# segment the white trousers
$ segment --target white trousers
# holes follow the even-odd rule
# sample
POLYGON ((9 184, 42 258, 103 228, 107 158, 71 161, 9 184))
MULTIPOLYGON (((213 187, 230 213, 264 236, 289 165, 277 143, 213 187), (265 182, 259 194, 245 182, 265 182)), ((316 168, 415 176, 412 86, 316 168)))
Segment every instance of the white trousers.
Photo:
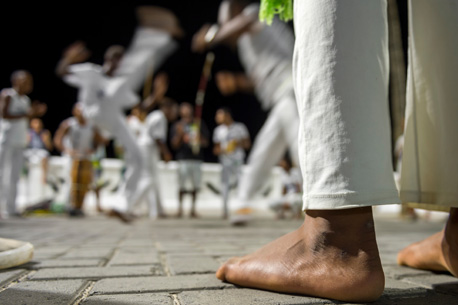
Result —
MULTIPOLYGON (((140 189, 138 184, 144 164, 142 154, 133 134, 127 125, 125 118, 120 114, 112 119, 117 121, 113 126, 117 126, 113 130, 109 130, 110 133, 114 135, 116 139, 122 146, 125 152, 125 159, 126 171, 124 177, 124 183, 123 187, 128 207, 132 204, 135 204, 130 202, 139 197, 142 190, 140 189)), ((94 120, 95 124, 96 120, 94 120)))
POLYGON ((294 163, 298 164, 297 134, 299 123, 298 112, 293 92, 284 96, 271 110, 266 121, 257 136, 255 140, 245 168, 240 179, 237 204, 234 209, 246 208, 250 206, 250 200, 264 183, 269 176, 271 170, 281 159, 288 148, 294 163))
POLYGON ((14 215, 16 212, 16 204, 17 188, 24 159, 23 154, 25 149, 21 147, 12 147, 6 142, 0 143, 0 211, 2 215, 14 215))
POLYGON ((129 201, 129 211, 134 213, 135 207, 143 201, 147 202, 150 219, 154 219, 164 213, 159 184, 159 178, 157 165, 160 159, 160 156, 158 151, 149 145, 140 145, 139 147, 144 163, 138 183, 137 188, 136 196, 129 201))
MULTIPOLYGON (((302 0, 295 3, 295 15, 296 43, 293 63, 294 69, 294 79, 300 119, 299 138, 299 153, 304 182, 303 209, 341 209, 400 202, 393 178, 391 156, 389 116, 387 99, 388 85, 388 50, 386 0, 302 0)), ((416 146, 408 142, 424 138, 416 137, 420 133, 430 134, 429 129, 447 137, 446 127, 451 134, 455 129, 457 109, 456 102, 445 110, 447 116, 455 119, 454 126, 446 126, 436 110, 444 104, 453 104, 452 98, 456 98, 457 79, 454 74, 458 67, 456 63, 457 46, 456 35, 451 34, 458 28, 457 2, 453 0, 410 0, 410 44, 409 91, 406 143, 403 159, 402 187, 417 182, 411 176, 419 177, 424 175, 408 173, 418 168, 419 162, 436 165, 439 157, 452 155, 448 147, 457 147, 452 137, 416 146), (419 107, 427 114, 412 121, 412 112, 419 107), (435 147, 436 142, 440 145, 447 144, 445 149, 435 147), (432 150, 425 157, 424 146, 432 150), (414 94, 421 95, 425 99, 411 98, 414 94), (439 95, 430 96, 428 89, 439 95), (438 156, 437 149, 445 154, 438 156), (404 166, 413 162, 416 166, 404 166), (418 77, 420 72, 424 73, 423 77, 418 77), (431 72, 435 73, 426 77, 431 72)), ((418 183, 407 194, 417 194, 422 191, 422 185, 418 183)), ((449 163, 456 176, 458 171, 456 158, 449 163)), ((454 187, 454 199, 458 196, 454 187)))

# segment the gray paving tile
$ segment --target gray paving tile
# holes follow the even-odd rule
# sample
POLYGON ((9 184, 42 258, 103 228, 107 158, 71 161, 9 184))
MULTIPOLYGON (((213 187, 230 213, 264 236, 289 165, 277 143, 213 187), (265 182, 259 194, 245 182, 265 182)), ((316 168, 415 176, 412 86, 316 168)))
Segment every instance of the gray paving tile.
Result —
POLYGON ((425 287, 432 289, 437 292, 451 294, 458 296, 458 278, 454 277, 450 275, 440 274, 435 275, 434 273, 430 275, 404 278, 403 281, 425 287))
POLYGON ((274 293, 260 290, 246 289, 225 289, 223 290, 201 291, 188 291, 180 293, 178 297, 182 305, 212 305, 216 304, 233 305, 239 305, 243 304, 252 305, 291 305, 320 304, 336 304, 332 301, 308 297, 296 296, 274 293))
POLYGON ((109 295, 104 295, 90 296, 80 304, 89 305, 146 305, 173 305, 174 303, 172 297, 168 294, 155 294, 147 293, 147 294, 109 295))
POLYGON ((19 283, 1 292, 0 293, 0 304, 15 304, 40 305, 44 304, 57 305, 72 304, 75 300, 80 292, 85 288, 85 281, 79 280, 70 280, 68 281, 54 281, 38 282, 28 281, 19 283))
POLYGON ((109 262, 108 266, 134 265, 146 265, 159 264, 160 260, 156 252, 148 253, 137 253, 121 252, 117 252, 109 262))
POLYGON ((200 257, 196 256, 188 257, 182 256, 180 257, 172 256, 168 258, 167 263, 171 273, 174 275, 186 274, 205 273, 214 273, 219 267, 221 264, 214 259, 210 257, 200 257))
POLYGON ((16 279, 26 272, 27 272, 27 270, 21 269, 7 269, 5 270, 0 270, 0 286, 3 286, 16 279))
POLYGON ((131 266, 127 267, 121 266, 114 266, 112 267, 89 267, 67 268, 56 268, 42 269, 32 276, 32 280, 68 279, 95 279, 119 277, 150 276, 162 274, 162 270, 157 266, 131 266))
POLYGON ((81 249, 76 249, 69 252, 59 257, 61 259, 74 259, 93 258, 106 258, 110 257, 115 249, 113 248, 82 248, 84 249, 79 248, 81 249))
POLYGON ((386 277, 395 279, 399 280, 400 279, 425 275, 429 275, 433 274, 430 271, 415 269, 403 266, 395 265, 396 264, 392 264, 388 265, 384 265, 383 267, 385 274, 386 277))
POLYGON ((95 284, 93 291, 96 295, 97 294, 137 293, 154 292, 177 292, 185 290, 194 290, 217 289, 228 287, 233 287, 233 285, 221 282, 213 275, 193 275, 164 277, 136 277, 128 278, 106 279, 102 279, 95 284))

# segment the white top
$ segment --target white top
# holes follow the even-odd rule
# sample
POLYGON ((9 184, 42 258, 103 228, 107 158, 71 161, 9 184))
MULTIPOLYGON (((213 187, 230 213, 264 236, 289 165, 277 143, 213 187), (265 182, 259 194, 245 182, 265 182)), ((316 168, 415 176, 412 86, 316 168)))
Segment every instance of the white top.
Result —
POLYGON ((145 122, 139 121, 141 120, 137 117, 133 115, 131 115, 127 117, 127 125, 134 135, 137 140, 142 132, 142 131, 145 127, 146 121, 145 122))
MULTIPOLYGON (((264 110, 271 109, 283 95, 289 92, 293 92, 292 73, 292 59, 294 47, 294 37, 292 31, 287 24, 279 20, 275 17, 271 26, 266 25, 258 21, 252 28, 252 30, 241 35, 238 41, 238 54, 245 71, 254 83, 256 94, 260 101, 264 110)), ((251 4, 245 8, 242 14, 259 16, 259 4, 251 4)))
POLYGON ((68 119, 68 123, 69 129, 67 134, 68 138, 68 143, 73 151, 76 152, 74 158, 83 159, 90 159, 92 152, 94 148, 94 126, 89 123, 84 124, 86 125, 81 125, 76 118, 73 117, 68 119))
MULTIPOLYGON (((7 143, 12 146, 17 147, 27 147, 28 118, 27 117, 19 119, 7 119, 3 118, 0 122, 0 142, 7 143)), ((2 94, 10 97, 10 102, 8 108, 8 112, 12 115, 23 115, 27 114, 30 110, 31 106, 31 102, 29 97, 24 95, 19 95, 14 89, 11 88, 2 90, 2 94)))
POLYGON ((155 140, 161 140, 165 142, 167 138, 167 134, 168 124, 167 120, 164 114, 161 110, 156 110, 149 114, 146 119, 144 127, 141 132, 138 141, 139 145, 147 145, 156 150, 157 150, 156 144, 155 140))
POLYGON ((234 147, 235 141, 238 141, 249 138, 249 133, 246 127, 243 123, 235 122, 228 126, 224 124, 217 126, 214 131, 213 136, 213 142, 220 144, 221 149, 226 153, 220 154, 220 160, 222 161, 225 159, 229 158, 233 160, 243 161, 245 157, 245 151, 241 146, 234 147))

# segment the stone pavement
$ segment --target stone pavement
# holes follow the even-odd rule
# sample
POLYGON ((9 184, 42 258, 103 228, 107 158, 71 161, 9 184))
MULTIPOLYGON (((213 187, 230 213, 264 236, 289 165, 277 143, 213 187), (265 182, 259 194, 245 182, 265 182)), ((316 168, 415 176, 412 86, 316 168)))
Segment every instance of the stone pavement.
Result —
MULTIPOLYGON (((36 251, 32 263, 16 268, 0 271, 0 304, 167 304, 171 305, 258 304, 294 305, 299 304, 346 304, 339 302, 308 297, 288 295, 242 288, 217 280, 214 274, 219 265, 231 256, 248 254, 268 242, 298 227, 301 221, 276 221, 269 219, 259 219, 247 228, 232 228, 224 221, 214 218, 205 218, 198 220, 162 220, 158 221, 140 220, 130 225, 123 224, 114 219, 99 217, 88 217, 84 219, 72 219, 50 216, 0 221, 0 236, 33 242, 36 251)), ((419 240, 442 228, 443 222, 423 222, 410 223, 384 217, 377 217, 376 222, 379 246, 386 275, 386 289, 381 299, 373 304, 458 304, 458 279, 448 274, 438 274, 396 266, 396 252, 413 241, 419 240)))

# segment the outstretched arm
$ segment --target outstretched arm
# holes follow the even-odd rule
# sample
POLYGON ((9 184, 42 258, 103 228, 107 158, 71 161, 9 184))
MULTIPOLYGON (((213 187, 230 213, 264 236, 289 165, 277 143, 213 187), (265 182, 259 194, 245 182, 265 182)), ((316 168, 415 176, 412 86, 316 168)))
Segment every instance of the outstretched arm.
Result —
POLYGON ((228 71, 221 71, 216 74, 216 83, 218 88, 222 94, 226 96, 234 94, 238 92, 249 93, 254 93, 254 84, 249 77, 242 73, 236 73, 228 71))
POLYGON ((253 25, 258 22, 257 14, 249 14, 239 13, 234 15, 231 3, 224 1, 221 5, 218 21, 223 23, 213 26, 206 24, 194 35, 192 43, 192 51, 201 53, 222 43, 227 43, 235 40, 242 34, 250 30, 253 25))

